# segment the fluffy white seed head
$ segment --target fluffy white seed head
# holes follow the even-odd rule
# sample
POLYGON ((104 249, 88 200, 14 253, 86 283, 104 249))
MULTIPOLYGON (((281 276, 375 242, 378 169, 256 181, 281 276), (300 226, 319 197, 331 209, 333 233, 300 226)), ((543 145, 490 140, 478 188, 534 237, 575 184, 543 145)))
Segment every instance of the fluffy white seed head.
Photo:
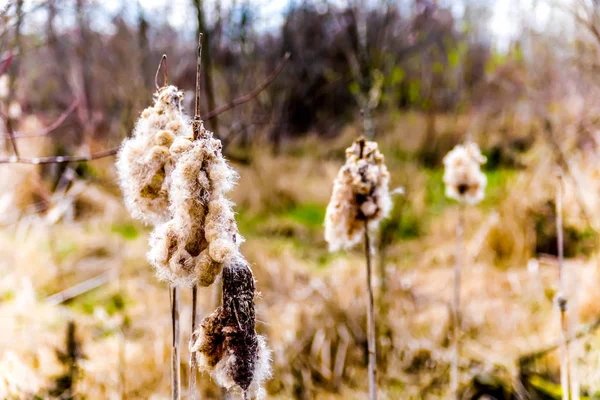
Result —
POLYGON ((443 178, 446 188, 446 196, 463 203, 471 204, 475 204, 481 201, 484 197, 487 180, 485 175, 481 170, 481 165, 485 163, 486 159, 481 153, 477 144, 472 142, 462 145, 458 145, 445 156, 443 161, 445 169, 443 178))
POLYGON ((179 138, 192 135, 189 119, 183 114, 182 107, 183 94, 175 86, 168 86, 160 89, 154 96, 154 104, 143 111, 135 126, 132 137, 124 141, 117 158, 117 168, 121 187, 127 207, 133 217, 153 226, 170 220, 169 197, 170 176, 173 169, 173 157, 171 149, 179 138))
POLYGON ((202 127, 203 135, 195 141, 190 137, 178 137, 171 146, 170 153, 175 166, 171 174, 169 190, 169 213, 171 220, 157 227, 151 237, 151 250, 147 256, 157 272, 158 277, 173 284, 191 286, 197 283, 203 286, 211 285, 221 271, 222 264, 237 254, 242 239, 238 232, 231 203, 226 196, 237 180, 237 175, 224 159, 221 152, 221 142, 202 127))
POLYGON ((381 220, 387 217, 391 209, 391 201, 389 191, 389 173, 385 164, 383 155, 379 150, 376 142, 359 139, 346 150, 346 163, 340 170, 334 182, 332 195, 326 211, 325 228, 325 238, 332 252, 344 248, 350 248, 358 243, 361 239, 365 229, 365 221, 368 225, 368 229, 373 230, 377 229, 381 220))

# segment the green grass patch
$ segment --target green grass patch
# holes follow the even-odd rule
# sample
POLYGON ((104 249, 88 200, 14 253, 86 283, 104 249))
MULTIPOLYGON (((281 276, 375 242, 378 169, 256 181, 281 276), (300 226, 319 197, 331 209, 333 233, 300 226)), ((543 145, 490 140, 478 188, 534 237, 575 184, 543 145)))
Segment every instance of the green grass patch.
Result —
POLYGON ((322 205, 316 204, 302 204, 293 208, 283 215, 294 221, 304 225, 310 228, 321 228, 323 225, 325 217, 326 207, 322 205))
POLYGON ((131 223, 125 223, 121 224, 114 224, 111 229, 111 232, 120 235, 123 239, 128 240, 136 240, 139 235, 139 231, 137 227, 131 223))

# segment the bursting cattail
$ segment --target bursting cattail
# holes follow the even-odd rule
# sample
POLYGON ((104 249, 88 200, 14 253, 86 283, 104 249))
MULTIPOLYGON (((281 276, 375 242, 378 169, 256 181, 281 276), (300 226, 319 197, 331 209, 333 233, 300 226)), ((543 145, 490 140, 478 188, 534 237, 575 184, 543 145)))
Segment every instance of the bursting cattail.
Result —
POLYGON ((194 336, 190 350, 193 355, 193 361, 200 371, 208 372, 219 385, 229 390, 237 386, 245 393, 262 399, 265 394, 262 383, 270 374, 270 355, 263 337, 256 334, 254 301, 255 283, 250 266, 238 250, 243 240, 239 234, 231 203, 226 196, 236 182, 237 175, 226 162, 221 151, 221 142, 201 125, 199 138, 184 144, 184 138, 180 138, 182 152, 175 156, 176 162, 171 185, 171 210, 173 219, 157 228, 152 236, 149 257, 161 277, 180 284, 209 286, 222 270, 222 306, 202 321, 194 336))
POLYGON ((475 204, 481 201, 484 197, 484 193, 487 180, 485 174, 480 170, 481 165, 485 163, 486 159, 481 153, 477 144, 472 141, 464 145, 457 145, 444 157, 443 161, 445 169, 443 178, 446 188, 446 196, 462 203, 475 204))
POLYGON ((222 282, 223 286, 222 305, 202 321, 199 328, 194 335, 194 340, 191 349, 195 363, 200 371, 209 373, 217 384, 229 390, 237 386, 242 392, 258 399, 265 399, 266 393, 262 385, 265 380, 271 376, 270 359, 270 350, 267 348, 265 338, 255 333, 255 316, 254 305, 255 283, 250 267, 242 255, 238 254, 224 264, 222 282))
POLYGON ((182 136, 191 136, 191 128, 189 122, 182 109, 183 93, 173 86, 168 86, 160 89, 155 93, 153 106, 146 108, 137 122, 131 138, 125 140, 118 154, 117 167, 121 187, 127 208, 133 217, 151 225, 155 225, 170 220, 169 201, 169 195, 170 175, 173 169, 171 149, 176 138, 182 136))
POLYGON ((183 137, 178 137, 171 147, 175 167, 172 173, 170 187, 170 212, 172 219, 158 226, 152 234, 150 242, 152 248, 147 256, 157 272, 158 278, 178 285, 191 286, 197 284, 201 286, 210 286, 221 271, 223 263, 229 260, 238 253, 238 248, 243 240, 237 230, 231 203, 226 196, 237 180, 237 174, 228 165, 221 153, 221 142, 202 127, 205 136, 199 140, 183 137))
POLYGON ((384 156, 379 150, 376 142, 359 139, 346 150, 346 161, 335 179, 331 199, 327 207, 325 223, 325 238, 332 252, 344 248, 350 248, 360 242, 365 229, 365 221, 368 221, 368 228, 373 229, 377 228, 381 220, 387 217, 391 209, 391 201, 389 191, 389 173, 384 162, 384 156))

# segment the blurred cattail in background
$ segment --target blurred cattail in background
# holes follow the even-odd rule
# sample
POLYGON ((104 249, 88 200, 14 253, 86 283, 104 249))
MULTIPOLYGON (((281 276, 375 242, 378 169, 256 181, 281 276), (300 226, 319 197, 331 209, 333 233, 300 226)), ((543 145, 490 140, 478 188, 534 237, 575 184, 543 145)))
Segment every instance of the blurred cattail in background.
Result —
POLYGON ((388 216, 392 204, 389 192, 389 173, 385 165, 383 156, 379 150, 376 142, 359 139, 350 147, 346 151, 346 162, 335 179, 331 199, 327 208, 325 223, 325 237, 331 251, 336 251, 343 248, 348 249, 359 243, 366 229, 376 229, 381 221, 388 216))
POLYGON ((451 150, 444 158, 443 162, 445 167, 443 180, 446 186, 446 196, 462 203, 475 204, 481 201, 484 196, 484 192, 487 181, 485 174, 480 170, 480 166, 486 162, 486 158, 481 153, 477 144, 472 142, 462 145, 458 145, 451 150))
POLYGON ((459 373, 458 369, 459 357, 459 339, 461 322, 460 309, 461 276, 463 247, 464 221, 464 204, 475 205, 484 198, 487 180, 485 175, 480 168, 486 161, 477 144, 469 141, 467 144, 455 146, 443 159, 445 169, 443 179, 446 187, 445 192, 447 197, 454 199, 460 202, 458 221, 456 229, 457 240, 456 255, 454 270, 453 298, 451 307, 452 311, 452 350, 453 354, 450 375, 450 391, 455 398, 459 399, 459 373))
POLYGON ((392 204, 389 191, 389 173, 384 162, 384 157, 379 150, 376 142, 359 138, 346 151, 346 162, 335 179, 331 199, 327 208, 325 220, 325 238, 332 252, 342 248, 348 249, 357 244, 363 234, 365 242, 366 272, 366 284, 368 296, 367 316, 369 360, 368 364, 369 382, 369 399, 373 400, 377 398, 376 368, 376 344, 374 304, 371 277, 371 246, 369 232, 378 230, 380 222, 389 215, 392 204))

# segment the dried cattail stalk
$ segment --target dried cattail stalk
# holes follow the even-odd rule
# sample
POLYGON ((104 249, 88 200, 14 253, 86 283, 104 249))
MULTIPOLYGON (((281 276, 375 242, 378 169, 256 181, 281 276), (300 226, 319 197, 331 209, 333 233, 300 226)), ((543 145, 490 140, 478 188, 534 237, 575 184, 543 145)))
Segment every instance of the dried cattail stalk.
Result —
POLYGON ((478 145, 472 141, 464 145, 458 145, 445 156, 443 161, 445 168, 443 180, 446 186, 446 196, 461 202, 469 204, 475 204, 481 201, 484 196, 484 192, 487 181, 485 174, 480 170, 480 166, 486 162, 486 158, 481 153, 478 145))
POLYGON ((198 330, 194 333, 192 349, 195 363, 200 371, 208 372, 218 384, 228 390, 237 387, 245 394, 260 399, 265 398, 266 394, 262 384, 271 375, 270 360, 270 352, 263 337, 256 334, 254 305, 255 285, 253 276, 250 267, 240 253, 225 262, 223 270, 223 282, 222 306, 202 321, 198 330))
POLYGON ((563 198, 562 177, 559 172, 556 193, 556 218, 557 238, 558 260, 559 275, 558 280, 559 290, 556 296, 556 302, 558 306, 560 314, 561 339, 560 346, 560 366, 561 378, 562 396, 563 400, 573 400, 571 368, 571 361, 569 341, 567 309, 568 309, 568 299, 566 294, 565 281, 564 259, 563 220, 563 198))
POLYGON ((384 162, 384 156, 378 149, 377 142, 360 139, 346 150, 346 163, 340 170, 334 182, 332 196, 326 211, 325 228, 325 237, 331 251, 352 247, 360 241, 365 231, 365 220, 369 230, 376 229, 379 225, 380 221, 388 216, 392 205, 389 192, 389 173, 384 162))
POLYGON ((375 315, 371 274, 371 248, 369 232, 379 228, 379 222, 388 216, 392 206, 389 190, 389 173, 384 162, 384 156, 379 152, 377 143, 360 138, 346 150, 346 162, 339 172, 334 182, 333 193, 327 208, 325 224, 325 237, 331 251, 335 251, 341 248, 350 248, 359 242, 364 235, 366 270, 366 285, 368 298, 367 309, 367 339, 369 360, 368 365, 369 399, 376 400, 377 396, 376 369, 376 348, 375 315))
POLYGON ((170 176, 173 169, 172 151, 175 139, 180 136, 191 135, 191 128, 189 122, 182 109, 183 93, 173 86, 168 86, 160 89, 154 95, 154 104, 143 111, 140 118, 137 122, 131 138, 125 140, 118 154, 117 165, 121 187, 127 207, 133 217, 149 224, 156 225, 170 219, 169 202, 169 194, 170 176))
POLYGON ((229 260, 238 253, 238 248, 243 240, 237 231, 231 203, 226 196, 236 182, 237 174, 228 165, 221 153, 221 142, 202 126, 203 136, 197 140, 187 137, 178 137, 170 148, 175 163, 170 186, 170 212, 172 219, 156 228, 150 240, 151 246, 148 258, 157 271, 158 277, 173 284, 191 287, 196 284, 203 286, 210 286, 221 271, 223 263, 229 260))
POLYGON ((485 175, 479 167, 487 161, 481 153, 477 144, 469 140, 466 144, 455 146, 443 159, 445 168, 443 180, 446 186, 446 196, 461 202, 456 232, 456 256, 454 268, 454 277, 453 294, 451 307, 452 313, 452 360, 450 374, 450 392, 454 398, 459 398, 459 345, 461 326, 460 301, 461 283, 461 277, 463 258, 464 204, 476 204, 484 198, 484 193, 487 180, 485 175))
MULTIPOLYGON (((117 165, 121 187, 127 207, 133 217, 155 226, 169 220, 171 216, 170 203, 170 193, 171 175, 174 168, 174 157, 177 153, 176 138, 187 135, 191 137, 191 126, 182 109, 183 93, 173 86, 166 86, 166 75, 165 86, 155 92, 154 105, 144 110, 134 129, 133 136, 129 139, 125 140, 118 154, 117 165)), ((173 330, 172 337, 172 398, 176 400, 180 399, 180 359, 179 344, 180 340, 179 323, 179 293, 176 285, 172 285, 170 290, 172 325, 173 330)), ((161 65, 166 60, 163 55, 161 65)))

